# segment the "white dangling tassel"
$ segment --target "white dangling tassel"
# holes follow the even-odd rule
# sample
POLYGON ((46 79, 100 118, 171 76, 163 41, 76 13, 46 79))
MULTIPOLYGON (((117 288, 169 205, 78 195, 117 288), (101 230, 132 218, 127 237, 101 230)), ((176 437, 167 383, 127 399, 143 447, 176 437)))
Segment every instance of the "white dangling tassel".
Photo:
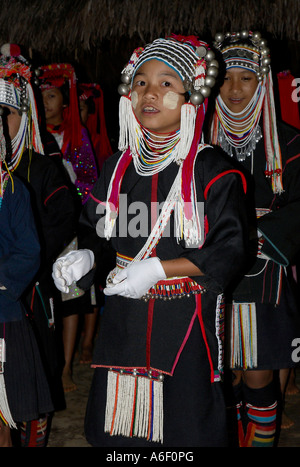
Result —
POLYGON ((272 183, 273 193, 283 193, 282 176, 282 167, 281 152, 278 138, 276 118, 272 76, 270 71, 267 77, 264 77, 264 81, 266 90, 266 96, 264 100, 264 134, 267 156, 267 170, 272 171, 280 170, 279 174, 273 172, 272 177, 272 183))
POLYGON ((119 135, 118 150, 122 151, 126 150, 129 146, 133 149, 133 144, 135 144, 136 139, 136 135, 137 121, 134 115, 130 98, 125 96, 121 96, 119 104, 119 122, 120 130, 119 135))
POLYGON ((195 124, 196 119, 197 111, 196 107, 192 104, 187 103, 182 105, 181 110, 180 135, 180 140, 178 144, 178 152, 177 156, 176 161, 179 162, 185 159, 188 154, 189 153, 194 136, 195 124))
POLYGON ((44 155, 44 150, 40 135, 39 126, 37 115, 37 111, 35 98, 31 85, 28 84, 27 87, 29 99, 29 101, 31 104, 31 111, 32 115, 33 127, 35 131, 33 146, 36 152, 40 154, 44 155))
POLYGON ((12 417, 9 406, 7 398, 5 382, 3 371, 4 371, 4 364, 6 360, 5 353, 5 341, 3 337, 0 340, 0 421, 3 420, 3 422, 11 428, 17 428, 17 427, 12 417))
POLYGON ((232 368, 238 368, 251 369, 257 367, 257 334, 256 311, 255 303, 239 303, 233 302, 232 308, 231 337, 231 364, 232 368))
POLYGON ((11 414, 7 398, 5 383, 4 376, 3 374, 0 374, 0 415, 1 413, 0 419, 3 418, 3 419, 10 428, 14 428, 16 429, 17 427, 11 415, 11 414))
MULTIPOLYGON (((175 234, 178 242, 184 238, 187 246, 190 247, 198 247, 200 246, 204 236, 204 217, 200 219, 197 203, 197 199, 195 190, 194 173, 194 166, 192 172, 191 200, 189 205, 183 200, 182 196, 181 185, 177 192, 177 200, 174 211, 175 229, 175 234), (192 214, 190 218, 186 217, 186 212, 189 207, 192 214)), ((199 144, 197 152, 199 152, 208 146, 199 144)), ((180 167, 181 171, 180 173, 182 176, 182 167, 180 167)), ((193 163, 195 164, 196 159, 195 157, 193 163)))
POLYGON ((106 407, 105 420, 104 431, 110 433, 113 421, 114 410, 116 393, 117 383, 118 374, 117 373, 112 371, 108 371, 107 384, 107 390, 106 407))
POLYGON ((148 441, 159 442, 163 442, 163 383, 161 379, 156 380, 147 376, 138 376, 133 373, 127 373, 120 371, 109 370, 107 382, 107 396, 104 431, 113 436, 138 437, 147 439, 148 441))
POLYGON ((105 215, 104 230, 104 235, 107 240, 111 239, 112 233, 114 228, 118 213, 117 211, 112 209, 111 203, 108 201, 110 197, 112 188, 113 181, 114 181, 118 166, 121 160, 122 155, 119 160, 114 169, 114 171, 110 180, 110 183, 108 188, 106 204, 105 205, 106 211, 105 215))

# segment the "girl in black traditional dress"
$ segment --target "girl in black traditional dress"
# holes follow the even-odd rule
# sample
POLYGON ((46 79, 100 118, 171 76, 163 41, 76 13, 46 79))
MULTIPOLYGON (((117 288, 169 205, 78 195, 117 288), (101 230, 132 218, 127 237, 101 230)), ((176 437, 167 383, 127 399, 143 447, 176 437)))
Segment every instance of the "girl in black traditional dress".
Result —
POLYGON ((225 408, 222 389, 223 292, 242 266, 244 250, 244 231, 243 176, 210 147, 200 143, 208 95, 218 69, 213 54, 206 44, 194 37, 172 36, 165 39, 158 39, 144 48, 136 49, 122 74, 120 109, 120 150, 106 161, 98 181, 84 209, 81 221, 87 233, 80 241, 81 250, 58 260, 54 266, 53 277, 60 290, 66 290, 74 279, 87 283, 95 260, 97 268, 105 267, 101 259, 109 240, 116 253, 116 266, 108 275, 105 293, 107 297, 92 363, 96 369, 88 403, 86 419, 86 437, 93 446, 166 446, 170 447, 225 446, 227 442, 225 408))
POLYGON ((233 299, 231 319, 231 331, 227 333, 230 358, 229 366, 235 370, 234 391, 237 398, 240 446, 273 446, 276 429, 276 416, 280 394, 276 387, 273 371, 291 368, 297 363, 293 360, 294 340, 300 336, 299 314, 287 276, 286 268, 291 264, 300 247, 299 229, 300 225, 300 138, 294 129, 276 120, 269 50, 259 32, 242 31, 241 33, 217 34, 215 45, 221 52, 226 68, 226 75, 217 98, 211 131, 211 142, 222 148, 244 173, 248 183, 248 211, 250 222, 250 247, 242 278, 233 290, 233 299))

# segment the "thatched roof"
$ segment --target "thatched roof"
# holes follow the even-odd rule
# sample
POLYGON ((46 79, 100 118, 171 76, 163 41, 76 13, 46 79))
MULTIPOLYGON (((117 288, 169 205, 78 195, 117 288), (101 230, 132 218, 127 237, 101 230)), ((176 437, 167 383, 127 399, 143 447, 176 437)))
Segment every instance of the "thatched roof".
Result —
POLYGON ((213 35, 219 30, 261 29, 280 39, 300 40, 300 0, 249 0, 245 1, 235 0, 46 0, 0 0, 0 40, 21 43, 25 46, 33 48, 44 54, 52 54, 59 49, 68 52, 80 49, 87 51, 94 47, 100 47, 103 41, 108 40, 117 45, 122 37, 131 38, 137 36, 144 42, 172 32, 181 33, 213 35))

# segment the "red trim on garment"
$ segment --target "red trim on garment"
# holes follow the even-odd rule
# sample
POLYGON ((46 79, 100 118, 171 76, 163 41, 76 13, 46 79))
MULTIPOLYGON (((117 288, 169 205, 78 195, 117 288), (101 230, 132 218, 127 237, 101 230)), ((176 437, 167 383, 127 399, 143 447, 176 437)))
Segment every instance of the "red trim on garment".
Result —
POLYGON ((214 371, 213 364, 209 347, 205 331, 202 314, 202 299, 201 294, 196 294, 195 296, 197 313, 201 329, 204 342, 206 347, 208 359, 210 367, 211 377, 210 379, 211 383, 214 383, 214 371))
MULTIPOLYGON (((152 176, 151 193, 151 232, 157 220, 158 214, 154 208, 155 206, 157 209, 157 195, 158 177, 158 173, 157 173, 152 176)), ((154 247, 151 253, 151 256, 154 257, 156 256, 156 247, 154 247)))
POLYGON ((92 193, 90 193, 90 197, 96 202, 99 204, 100 203, 101 204, 105 204, 105 202, 101 201, 98 199, 94 197, 92 193))
POLYGON ((151 366, 151 340, 152 332, 153 316, 154 306, 155 298, 154 300, 153 298, 149 300, 148 311, 147 336, 146 334, 146 364, 147 370, 149 370, 151 366))
POLYGON ((207 194, 211 186, 219 179, 225 175, 229 174, 230 173, 237 173, 241 176, 243 185, 244 192, 246 193, 247 189, 247 185, 245 177, 243 173, 238 170, 229 170, 219 174, 210 181, 206 187, 204 191, 204 195, 205 201, 207 198, 207 194))
POLYGON ((196 309, 189 325, 187 332, 181 345, 179 351, 176 356, 172 369, 171 373, 173 376, 174 371, 180 356, 185 345, 190 335, 191 330, 193 326, 195 319, 197 316, 197 306, 196 309))
POLYGON ((33 313, 33 306, 35 295, 35 289, 36 291, 35 285, 32 290, 32 294, 30 308, 33 313))
POLYGON ((67 189, 68 191, 68 187, 64 185, 65 186, 62 186, 58 188, 45 199, 44 203, 45 207, 47 203, 50 198, 56 193, 60 190, 63 189, 67 189))
POLYGON ((291 158, 286 161, 284 168, 285 168, 287 164, 300 157, 300 153, 296 155, 291 157, 291 158))

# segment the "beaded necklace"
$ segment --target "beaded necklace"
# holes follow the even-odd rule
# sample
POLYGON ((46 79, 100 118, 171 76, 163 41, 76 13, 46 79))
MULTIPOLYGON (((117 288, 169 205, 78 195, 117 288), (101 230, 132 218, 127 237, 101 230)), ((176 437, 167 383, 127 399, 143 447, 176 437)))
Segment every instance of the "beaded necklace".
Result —
POLYGON ((253 96, 247 106, 240 112, 236 113, 231 111, 225 104, 220 95, 216 98, 216 111, 219 121, 220 129, 220 133, 218 136, 218 141, 225 152, 232 156, 234 151, 236 156, 239 161, 243 161, 246 157, 251 155, 255 149, 257 143, 262 137, 262 133, 259 125, 265 94, 265 89, 259 83, 253 96))
POLYGON ((1 174, 0 189, 0 210, 1 210, 4 194, 9 178, 9 174, 6 172, 2 172, 2 167, 0 170, 1 174))
POLYGON ((23 113, 22 116, 20 126, 17 135, 11 140, 12 154, 11 160, 9 161, 8 166, 10 170, 14 171, 17 167, 21 159, 24 150, 26 137, 26 133, 28 128, 28 119, 27 114, 23 113))
POLYGON ((171 134, 160 135, 152 132, 141 126, 140 127, 140 131, 143 138, 137 137, 136 145, 132 150, 135 156, 134 158, 134 162, 137 173, 141 175, 148 175, 150 176, 164 170, 169 164, 175 160, 177 154, 176 150, 180 139, 180 132, 178 130, 171 134))

